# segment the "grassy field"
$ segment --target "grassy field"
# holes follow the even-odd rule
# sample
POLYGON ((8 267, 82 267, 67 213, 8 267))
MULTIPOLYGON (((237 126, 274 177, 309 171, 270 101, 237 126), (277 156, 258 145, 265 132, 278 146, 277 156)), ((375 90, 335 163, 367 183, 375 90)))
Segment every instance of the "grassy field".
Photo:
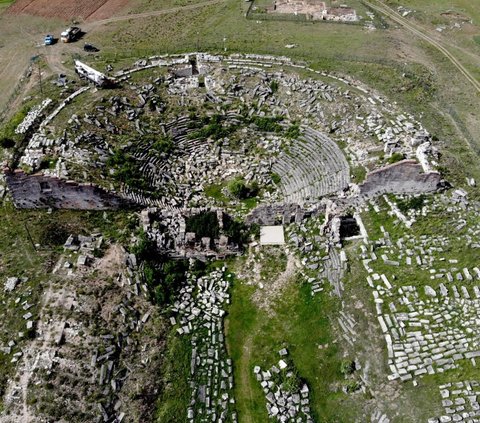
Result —
POLYGON ((131 0, 129 7, 129 14, 142 13, 153 11, 178 7, 200 3, 205 0, 163 0, 160 2, 156 0, 131 0))
POLYGON ((299 48, 288 51, 290 56, 308 58, 342 55, 354 51, 359 55, 374 57, 377 48, 387 42, 380 31, 371 33, 360 28, 343 25, 329 25, 299 24, 292 22, 261 22, 249 21, 244 18, 245 4, 229 0, 224 3, 192 11, 178 12, 167 16, 146 18, 141 30, 134 21, 118 23, 97 32, 96 38, 104 45, 103 55, 112 54, 138 56, 161 52, 174 52, 195 50, 198 44, 201 50, 223 50, 223 38, 226 37, 226 46, 228 51, 237 51, 282 54, 286 53, 285 44, 298 44, 299 48), (129 46, 128 52, 124 48, 125 44, 129 46))
POLYGON ((9 5, 13 3, 14 0, 0 0, 0 13, 2 13, 9 5))
POLYGON ((156 422, 161 423, 174 423, 187 421, 187 410, 190 400, 190 388, 188 382, 190 371, 191 342, 188 336, 179 337, 175 330, 171 332, 166 340, 168 347, 162 367, 161 384, 160 392, 156 402, 156 422))
POLYGON ((402 6, 420 13, 426 18, 427 18, 434 22, 441 16, 443 16, 444 22, 452 12, 472 20, 475 25, 480 24, 480 11, 477 4, 474 2, 466 0, 437 0, 433 2, 428 2, 420 0, 386 0, 385 3, 393 7, 402 6))
MULTIPOLYGON (((357 402, 364 394, 344 394, 341 389, 345 381, 340 371, 340 366, 344 352, 338 343, 338 336, 332 331, 339 307, 339 301, 325 292, 315 297, 311 296, 310 287, 302 282, 298 275, 292 275, 272 304, 271 309, 260 306, 258 302, 259 290, 258 286, 247 285, 245 280, 237 278, 233 286, 232 301, 226 326, 228 348, 234 363, 237 408, 240 422, 256 422, 267 421, 264 395, 253 373, 254 366, 258 365, 265 370, 279 361, 278 351, 286 346, 300 377, 307 381, 311 392, 313 414, 318 422, 353 421, 362 408, 357 402)), ((268 296, 269 283, 279 278, 278 269, 282 267, 282 257, 273 260, 267 252, 265 257, 260 261, 262 268, 261 272, 268 296)), ((241 268, 244 262, 236 264, 241 268)))

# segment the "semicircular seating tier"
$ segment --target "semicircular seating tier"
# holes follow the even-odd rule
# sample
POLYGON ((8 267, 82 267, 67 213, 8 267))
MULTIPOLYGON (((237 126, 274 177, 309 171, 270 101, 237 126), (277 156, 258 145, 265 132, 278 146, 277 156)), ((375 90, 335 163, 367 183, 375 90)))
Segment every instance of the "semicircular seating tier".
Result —
POLYGON ((349 165, 342 151, 334 141, 320 132, 308 127, 304 127, 301 135, 287 151, 282 152, 271 169, 281 177, 280 188, 284 201, 299 204, 315 201, 327 195, 341 191, 349 186, 350 178, 349 165))

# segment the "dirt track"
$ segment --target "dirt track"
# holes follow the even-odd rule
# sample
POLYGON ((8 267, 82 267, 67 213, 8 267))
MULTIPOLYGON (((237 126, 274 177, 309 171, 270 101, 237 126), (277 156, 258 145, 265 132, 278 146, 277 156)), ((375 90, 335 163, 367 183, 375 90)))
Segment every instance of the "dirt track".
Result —
POLYGON ((457 60, 455 56, 451 53, 438 41, 426 34, 385 4, 382 3, 378 4, 376 0, 375 3, 371 3, 365 0, 365 4, 378 12, 387 16, 394 21, 401 25, 412 33, 424 40, 441 52, 458 70, 468 81, 475 89, 480 94, 480 84, 464 66, 457 60))
POLYGON ((44 17, 49 18, 59 18, 67 20, 76 19, 81 19, 85 20, 94 15, 102 9, 105 16, 109 16, 117 12, 119 7, 124 6, 128 0, 85 0, 81 1, 49 0, 17 0, 8 8, 6 13, 14 15, 19 14, 24 14, 44 17))
POLYGON ((186 10, 191 10, 223 2, 225 0, 209 0, 204 2, 183 6, 173 8, 147 12, 136 14, 132 14, 120 16, 116 16, 105 19, 89 22, 84 25, 85 29, 91 31, 99 27, 99 26, 114 22, 138 19, 164 15, 186 10))

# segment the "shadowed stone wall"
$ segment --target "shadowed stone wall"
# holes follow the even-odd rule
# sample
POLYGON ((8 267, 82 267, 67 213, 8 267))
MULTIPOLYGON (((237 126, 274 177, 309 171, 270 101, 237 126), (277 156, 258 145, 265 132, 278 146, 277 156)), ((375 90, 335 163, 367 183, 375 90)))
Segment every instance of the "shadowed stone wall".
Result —
POLYGON ((365 197, 371 197, 385 193, 404 194, 413 194, 430 192, 434 192, 440 187, 440 183, 442 179, 440 173, 436 172, 432 172, 424 173, 421 165, 414 160, 404 160, 399 162, 368 173, 365 182, 359 185, 360 194, 365 197))
POLYGON ((98 210, 117 209, 123 207, 133 207, 134 203, 94 185, 78 183, 40 174, 27 175, 23 171, 19 170, 14 171, 6 170, 5 175, 6 183, 13 197, 14 205, 18 208, 50 208, 88 210, 98 210))

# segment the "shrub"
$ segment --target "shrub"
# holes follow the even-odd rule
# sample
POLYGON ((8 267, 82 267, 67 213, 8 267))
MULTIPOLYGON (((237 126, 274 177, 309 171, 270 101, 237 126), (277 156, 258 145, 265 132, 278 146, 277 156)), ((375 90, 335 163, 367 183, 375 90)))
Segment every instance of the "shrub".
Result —
POLYGON ((237 244, 240 248, 249 241, 249 229, 243 222, 235 220, 231 217, 227 215, 224 215, 223 224, 224 222, 224 231, 225 235, 229 237, 230 241, 237 244))
POLYGON ((343 360, 341 363, 340 367, 340 371, 343 375, 347 376, 353 374, 356 368, 355 366, 355 362, 352 360, 343 360))
POLYGON ((113 155, 108 158, 107 162, 107 166, 114 169, 114 173, 113 175, 116 180, 134 188, 146 190, 149 188, 140 169, 140 165, 139 161, 126 151, 120 148, 115 150, 113 155))
POLYGON ((299 390, 300 388, 301 380, 296 370, 291 370, 283 377, 283 381, 282 384, 284 390, 288 392, 294 392, 299 390))
POLYGON ((360 383, 354 380, 347 381, 344 387, 346 393, 352 393, 360 389, 361 387, 360 383))
POLYGON ((281 181, 281 176, 274 172, 272 172, 270 176, 272 181, 275 185, 279 185, 281 181))
POLYGON ((388 160, 388 163, 392 164, 400 161, 404 159, 405 157, 403 153, 400 153, 396 152, 391 155, 388 160))
POLYGON ((291 139, 295 139, 299 137, 300 135, 300 126, 297 124, 293 124, 286 130, 285 135, 286 137, 291 139))
POLYGON ((199 237, 209 237, 213 239, 218 238, 220 231, 219 224, 216 212, 203 212, 193 216, 188 217, 186 220, 186 232, 194 232, 199 237))
POLYGON ((260 225, 255 223, 253 223, 250 227, 250 234, 253 235, 254 238, 257 239, 260 237, 260 225))
POLYGON ((238 199, 246 198, 247 191, 247 187, 244 180, 240 178, 234 178, 228 185, 228 189, 230 193, 233 197, 240 198, 238 199))
POLYGON ((152 301, 159 305, 164 305, 172 303, 183 283, 188 266, 187 260, 173 260, 162 254, 158 250, 155 242, 147 238, 145 233, 141 232, 138 243, 131 250, 142 264, 143 278, 149 289, 152 301))
POLYGON ((154 291, 154 301, 159 305, 171 304, 174 300, 185 279, 185 274, 188 269, 188 264, 186 260, 175 260, 162 257, 160 266, 156 275, 154 291))
POLYGON ((199 125, 202 125, 201 129, 196 130, 189 135, 189 139, 198 138, 211 138, 215 140, 227 137, 229 135, 237 129, 237 125, 224 126, 222 122, 223 118, 219 115, 213 115, 215 116, 202 118, 199 125))
POLYGON ((41 227, 39 237, 39 243, 42 245, 53 247, 59 246, 64 244, 67 239, 69 234, 67 229, 63 226, 56 223, 50 223, 41 227))
POLYGON ((253 117, 251 121, 257 126, 259 130, 267 132, 277 132, 277 133, 282 131, 282 127, 277 123, 283 119, 280 117, 263 117, 255 116, 257 117, 253 117))
POLYGON ((10 137, 6 136, 3 136, 0 140, 0 145, 1 147, 7 149, 12 148, 16 145, 15 140, 10 137))
POLYGON ((426 196, 422 194, 418 196, 403 200, 397 200, 397 205, 399 209, 402 213, 406 213, 410 210, 419 210, 423 207, 425 200, 426 196))
POLYGON ((142 231, 139 236, 137 244, 133 248, 132 246, 131 252, 136 255, 137 259, 141 261, 154 261, 156 257, 157 253, 157 246, 155 242, 147 237, 146 232, 142 231))
POLYGON ((229 191, 232 196, 238 199, 245 199, 255 197, 258 195, 260 189, 257 182, 255 181, 252 182, 251 185, 247 185, 245 181, 241 177, 237 177, 229 182, 227 187, 229 191))
POLYGON ((166 137, 158 137, 153 143, 151 147, 154 151, 158 153, 169 154, 174 150, 174 144, 172 140, 170 138, 166 137))
POLYGON ((40 170, 47 169, 54 169, 57 162, 57 159, 50 156, 46 156, 42 158, 39 164, 39 168, 40 170))
POLYGON ((279 85, 277 81, 276 80, 272 80, 270 83, 270 88, 272 92, 273 93, 277 92, 279 87, 279 85))

